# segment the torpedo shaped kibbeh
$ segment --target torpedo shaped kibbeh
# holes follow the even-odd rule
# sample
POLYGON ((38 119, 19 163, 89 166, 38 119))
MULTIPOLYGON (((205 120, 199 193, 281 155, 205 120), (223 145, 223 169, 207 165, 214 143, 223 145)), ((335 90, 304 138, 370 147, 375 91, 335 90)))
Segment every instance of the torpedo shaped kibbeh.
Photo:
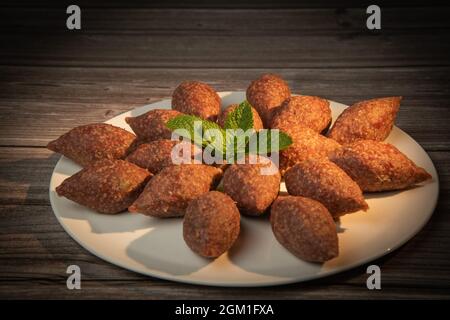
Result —
POLYGON ((219 256, 230 249, 238 237, 240 230, 240 213, 233 200, 224 193, 216 191, 210 191, 190 201, 186 210, 183 223, 183 237, 186 243, 191 250, 202 256, 210 258, 214 258, 219 256))
POLYGON ((307 197, 321 202, 329 211, 334 218, 350 213, 362 210, 366 211, 368 206, 363 197, 362 192, 357 183, 355 182, 341 169, 337 165, 325 158, 312 158, 298 163, 286 172, 285 177, 285 182, 287 190, 290 195, 307 197))
POLYGON ((340 144, 334 140, 328 138, 307 127, 297 125, 297 126, 284 124, 278 128, 291 136, 293 143, 286 149, 281 151, 279 157, 280 171, 283 176, 288 169, 297 163, 310 158, 316 158, 327 157, 332 152, 341 147, 340 144))
POLYGON ((360 140, 371 140, 382 141, 386 139, 391 131, 397 115, 402 97, 386 97, 358 102, 344 110, 336 120, 329 132, 328 137, 337 141, 342 144, 345 144, 360 140))
POLYGON ((218 115, 220 110, 221 99, 215 90, 205 83, 197 81, 184 81, 174 91, 172 97, 172 108, 186 114, 194 115, 207 120, 216 121, 218 115))
POLYGON ((212 188, 216 186, 220 180, 222 173, 220 169, 210 166, 199 164, 186 164, 184 165, 170 166, 163 169, 151 179, 135 202, 129 208, 129 212, 138 212, 150 216, 163 218, 184 216, 189 201, 207 192, 212 188))
POLYGON ((312 262, 324 262, 338 256, 338 238, 335 224, 332 217, 326 207, 319 202, 308 198, 296 196, 283 196, 276 199, 271 208, 270 220, 273 232, 278 242, 289 251, 300 259, 312 262))
POLYGON ((136 199, 144 187, 151 175, 148 171, 126 161, 105 159, 100 160, 85 168, 63 181, 61 185, 56 188, 56 191, 59 196, 63 196, 75 202, 92 209, 100 213, 111 214, 115 214, 126 210, 136 199))
POLYGON ((225 171, 223 179, 223 191, 227 194, 236 202, 238 207, 242 213, 255 216, 263 214, 277 196, 280 188, 281 176, 276 166, 272 163, 264 160, 254 164, 250 163, 238 164, 232 164, 225 171), (265 171, 265 169, 271 168, 274 170, 265 171))
POLYGON ((372 192, 404 189, 432 178, 430 174, 424 169, 419 167, 404 154, 391 144, 369 140, 361 140, 344 146, 330 155, 330 160, 334 162, 350 176, 360 187, 364 192, 372 192))
POLYGON ((132 147, 136 137, 135 135, 121 128, 113 126, 109 124, 99 123, 77 126, 55 140, 48 143, 47 148, 51 150, 62 154, 82 166, 87 166, 101 159, 123 159, 132 147))
POLYGON ((309 128, 319 133, 325 130, 330 125, 332 117, 329 102, 325 99, 313 96, 292 96, 283 102, 279 108, 274 111, 271 123, 271 128, 276 128, 301 125, 309 128))
POLYGON ((259 78, 251 82, 246 92, 246 96, 249 103, 255 108, 262 119, 265 127, 269 127, 273 111, 283 103, 283 101, 290 97, 290 90, 288 85, 280 76, 273 74, 264 74, 259 78))
MULTIPOLYGON (((226 120, 229 113, 233 112, 239 105, 240 104, 232 104, 220 112, 217 122, 223 128, 225 125, 226 120)), ((251 107, 252 112, 253 116, 253 128, 257 131, 261 129, 263 129, 263 124, 261 118, 255 108, 251 107)))
POLYGON ((179 161, 183 161, 183 163, 192 164, 196 152, 201 152, 201 148, 195 147, 192 143, 184 141, 176 141, 163 139, 153 141, 139 145, 134 151, 127 156, 126 160, 150 171, 155 174, 159 172, 164 168, 172 165, 176 165, 180 164, 179 161), (172 157, 172 152, 176 157, 174 160, 172 157))
POLYGON ((130 126, 137 136, 140 141, 144 141, 146 142, 163 139, 171 139, 172 132, 166 125, 167 121, 174 118, 182 113, 175 110, 165 109, 154 109, 136 117, 126 117, 125 120, 130 126))

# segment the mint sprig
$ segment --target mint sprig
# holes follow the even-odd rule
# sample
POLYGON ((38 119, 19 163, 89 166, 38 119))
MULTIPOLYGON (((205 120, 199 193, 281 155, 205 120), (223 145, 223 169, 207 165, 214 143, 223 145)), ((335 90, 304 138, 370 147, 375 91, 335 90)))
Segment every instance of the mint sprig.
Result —
POLYGON ((233 146, 234 160, 243 155, 239 151, 245 150, 245 153, 256 153, 262 155, 287 149, 292 143, 292 138, 286 133, 280 130, 274 129, 264 129, 252 132, 250 136, 243 139, 238 139, 239 135, 248 130, 252 130, 254 125, 252 108, 248 101, 245 101, 228 114, 223 129, 217 123, 202 119, 193 115, 180 115, 169 120, 166 125, 169 129, 190 140, 197 145, 214 149, 225 157, 227 147, 233 146), (216 129, 218 133, 219 139, 214 135, 205 134, 210 129, 216 129), (249 146, 249 142, 253 142, 258 141, 256 150, 250 150, 249 146), (272 139, 276 140, 278 133, 278 146, 272 144, 272 139))
POLYGON ((225 136, 226 136, 225 132, 217 123, 209 121, 193 115, 179 115, 167 121, 166 126, 171 130, 175 132, 179 135, 191 140, 194 143, 200 146, 205 147, 209 145, 224 154, 226 145, 225 136), (221 141, 217 141, 214 136, 210 136, 206 135, 206 134, 209 129, 214 129, 219 131, 222 136, 221 141))

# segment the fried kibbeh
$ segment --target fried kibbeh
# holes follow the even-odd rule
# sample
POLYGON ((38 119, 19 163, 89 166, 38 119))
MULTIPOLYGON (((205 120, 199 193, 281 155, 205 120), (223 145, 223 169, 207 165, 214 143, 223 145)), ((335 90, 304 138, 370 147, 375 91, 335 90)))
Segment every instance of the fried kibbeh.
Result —
POLYGON ((240 213, 234 201, 227 195, 221 192, 215 191, 210 191, 190 201, 187 207, 183 222, 183 238, 190 249, 201 256, 209 258, 214 258, 218 257, 230 249, 238 237, 240 230, 240 213))
POLYGON ((320 263, 337 257, 339 252, 338 243, 338 238, 335 224, 332 217, 326 207, 316 200, 298 196, 283 196, 277 198, 272 205, 270 219, 272 230, 278 242, 289 251, 297 257, 303 260, 320 263))
POLYGON ((280 107, 275 110, 271 122, 271 128, 278 128, 301 125, 309 128, 319 133, 325 130, 330 125, 332 118, 328 100, 313 96, 292 96, 283 102, 280 107))
POLYGON ((172 152, 177 152, 178 157, 182 158, 184 163, 194 163, 195 152, 201 152, 201 148, 196 148, 192 143, 184 141, 178 141, 163 139, 153 141, 139 145, 134 151, 127 156, 126 160, 148 170, 152 173, 155 174, 161 171, 165 167, 179 164, 172 159, 172 152), (186 154, 183 154, 184 151, 190 152, 186 154), (175 146, 177 146, 175 150, 175 146))
POLYGON ((329 158, 348 174, 360 187, 365 192, 371 192, 395 190, 401 190, 433 178, 425 169, 418 166, 404 154, 391 144, 387 143, 370 140, 361 140, 359 141, 345 145, 331 154, 329 158))
POLYGON ((47 148, 55 152, 59 153, 72 160, 83 167, 102 159, 123 159, 127 154, 134 144, 136 137, 135 135, 121 128, 109 124, 101 123, 96 123, 75 127, 55 140, 48 143, 47 148))
POLYGON ((236 203, 241 212, 248 215, 257 216, 263 214, 276 198, 280 189, 281 175, 274 165, 275 172, 264 172, 264 167, 268 168, 269 165, 263 161, 254 164, 250 163, 240 164, 236 163, 229 166, 224 173, 223 182, 223 191, 230 196, 236 203))
POLYGON ((321 202, 329 211, 334 218, 350 213, 362 210, 366 211, 368 206, 357 183, 352 180, 344 171, 335 164, 326 158, 311 158, 298 163, 288 170, 285 175, 285 182, 287 190, 290 195, 307 197, 321 202))
POLYGON ((328 137, 337 141, 342 144, 345 144, 360 140, 369 140, 382 141, 386 139, 391 131, 398 113, 402 97, 398 96, 394 97, 390 97, 367 100, 356 103, 346 109, 341 113, 328 133, 328 137))
POLYGON ((207 84, 199 81, 184 81, 174 91, 172 97, 172 108, 186 114, 194 115, 207 120, 216 121, 220 111, 221 99, 215 90, 207 84))
MULTIPOLYGON (((217 122, 223 128, 225 125, 226 120, 229 113, 233 112, 239 105, 240 104, 232 104, 220 112, 217 122)), ((257 131, 264 128, 263 125, 262 120, 255 108, 252 107, 253 121, 253 128, 257 131)))
POLYGON ((124 160, 118 160, 102 159, 90 165, 63 181, 61 185, 56 188, 57 194, 100 213, 109 214, 115 214, 126 210, 137 198, 151 176, 148 171, 124 160))
POLYGON ((269 127, 270 125, 272 114, 275 108, 279 107, 291 94, 289 86, 280 76, 273 74, 264 74, 259 78, 251 82, 246 92, 246 97, 249 103, 255 108, 262 119, 265 127, 269 127))
POLYGON ((170 166, 163 169, 150 180, 143 191, 133 204, 129 208, 129 212, 138 212, 145 215, 162 218, 175 217, 179 217, 184 216, 189 201, 207 192, 218 184, 222 175, 222 171, 215 167, 199 164, 183 164, 185 165, 170 166))
POLYGON ((292 126, 282 125, 279 129, 289 134, 293 142, 290 147, 280 152, 279 157, 279 166, 281 174, 284 175, 288 169, 297 163, 309 158, 322 157, 327 157, 332 152, 340 147, 339 143, 320 134, 309 128, 302 126, 292 126))
POLYGON ((125 120, 130 126, 137 136, 139 140, 147 142, 163 139, 171 139, 172 132, 166 125, 167 121, 168 121, 183 113, 181 113, 175 110, 165 109, 154 109, 136 117, 126 117, 125 120))

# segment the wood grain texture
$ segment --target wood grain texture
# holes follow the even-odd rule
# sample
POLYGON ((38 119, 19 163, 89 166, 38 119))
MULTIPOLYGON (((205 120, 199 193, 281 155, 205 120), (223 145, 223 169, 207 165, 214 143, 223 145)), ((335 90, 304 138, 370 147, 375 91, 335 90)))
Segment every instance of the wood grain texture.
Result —
MULTIPOLYGON (((82 29, 82 34, 108 34, 125 35, 136 34, 159 35, 215 35, 219 34, 228 36, 245 35, 275 35, 279 36, 294 35, 323 35, 352 33, 361 36, 372 34, 367 32, 365 8, 347 8, 343 9, 329 8, 286 9, 274 8, 267 9, 251 8, 230 11, 230 9, 178 8, 165 9, 157 8, 93 8, 80 5, 83 10, 82 29), (254 26, 265 26, 260 28, 254 26)), ((0 12, 0 33, 41 34, 68 34, 67 29, 61 28, 65 21, 65 8, 51 8, 29 7, 27 8, 13 8, 0 12)), ((430 31, 450 27, 450 23, 447 18, 450 11, 450 7, 397 8, 383 8, 383 29, 396 34, 413 33, 426 33, 430 31)))
POLYGON ((450 130, 448 124, 450 120, 450 64, 449 7, 445 1, 429 1, 418 7, 409 1, 378 2, 382 7, 383 30, 374 32, 365 29, 365 4, 358 1, 280 1, 276 5, 271 1, 182 1, 110 2, 76 1, 82 8, 83 29, 77 33, 65 30, 66 2, 20 0, 0 5, 0 39, 3 43, 0 60, 0 298, 47 298, 210 299, 239 298, 255 299, 394 298, 450 298, 450 130), (426 149, 438 170, 440 181, 440 198, 432 219, 419 234, 401 248, 374 262, 382 267, 382 290, 377 292, 366 290, 366 265, 335 276, 299 284, 264 288, 218 288, 179 284, 139 275, 105 262, 80 247, 59 225, 49 204, 48 187, 52 171, 60 156, 45 149, 45 144, 76 125, 104 121, 122 112, 169 97, 176 86, 185 79, 197 79, 208 82, 220 91, 245 90, 251 80, 266 72, 279 72, 289 83, 293 92, 320 96, 347 104, 369 98, 393 95, 405 96, 396 123, 426 149), (66 290, 67 265, 79 264, 83 272, 82 291, 66 290))
POLYGON ((75 32, 67 30, 64 25, 66 16, 62 8, 51 9, 43 8, 4 10, 0 20, 0 39, 7 44, 0 53, 0 64, 59 66, 142 67, 201 68, 315 67, 319 68, 342 67, 433 65, 447 65, 450 46, 449 35, 450 22, 447 18, 450 13, 450 7, 426 8, 386 8, 383 12, 383 32, 367 30, 365 22, 366 16, 364 9, 248 9, 236 10, 214 9, 98 9, 86 7, 83 11, 83 25, 81 30, 75 32))
POLYGON ((240 36, 193 36, 137 35, 133 34, 119 37, 111 34, 86 35, 82 34, 53 35, 31 38, 19 35, 0 35, 1 41, 9 44, 0 51, 0 64, 56 66, 145 67, 158 67, 173 68, 186 67, 219 68, 223 67, 232 68, 240 67, 247 68, 269 67, 273 68, 290 67, 318 67, 325 68, 336 67, 405 66, 418 65, 437 66, 448 65, 448 51, 450 51, 450 36, 447 31, 443 32, 437 30, 429 34, 405 35, 372 35, 360 37, 356 35, 339 36, 333 35, 313 36, 268 36, 262 37, 240 36), (440 41, 439 49, 432 45, 440 41), (339 50, 330 50, 330 48, 339 48, 339 50), (431 53, 434 59, 429 59, 431 53), (52 50, 47 50, 50 45, 52 50))
POLYGON ((75 126, 88 123, 105 121, 118 114, 146 104, 170 97, 175 87, 183 80, 193 78, 208 82, 219 91, 245 90, 251 80, 266 72, 276 72, 282 74, 291 86, 293 92, 320 96, 343 103, 350 104, 360 100, 383 96, 400 95, 404 97, 396 125, 407 132, 428 150, 450 150, 450 143, 447 138, 450 134, 449 122, 450 118, 448 103, 450 96, 450 89, 447 84, 450 79, 450 67, 436 69, 423 67, 394 68, 296 69, 208 69, 100 68, 0 67, 0 96, 1 108, 6 116, 0 116, 0 145, 43 146, 75 126), (434 130, 429 130, 431 124, 434 130))

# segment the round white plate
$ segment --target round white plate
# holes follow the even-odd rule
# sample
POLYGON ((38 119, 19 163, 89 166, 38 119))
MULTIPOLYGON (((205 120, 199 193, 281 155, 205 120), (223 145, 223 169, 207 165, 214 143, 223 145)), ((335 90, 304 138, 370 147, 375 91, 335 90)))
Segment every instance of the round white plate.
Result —
MULTIPOLYGON (((241 233, 237 242, 229 252, 214 260, 205 259, 195 254, 186 246, 182 236, 182 219, 157 219, 138 214, 101 215, 69 200, 56 195, 55 188, 65 179, 82 168, 63 156, 54 169, 50 184, 50 201, 56 217, 63 227, 76 241, 93 254, 109 262, 133 271, 155 277, 188 283, 223 286, 259 286, 283 284, 318 278, 337 273, 368 262, 386 254, 402 245, 416 234, 426 223, 433 213, 438 197, 438 178, 434 165, 422 147, 403 131, 395 126, 387 141, 393 144, 420 166, 424 167, 433 177, 433 181, 406 191, 367 194, 366 198, 370 208, 367 212, 359 212, 343 216, 338 229, 340 255, 324 264, 308 263, 296 258, 280 245, 273 236, 267 217, 253 218, 243 216, 241 222, 241 233)), ((141 107, 117 116, 106 122, 132 131, 123 119, 128 116, 136 116, 155 108, 170 108, 170 100, 165 100, 160 102, 141 107)), ((245 92, 221 92, 222 107, 245 100, 245 92)), ((334 119, 345 109, 345 105, 330 101, 334 119)))

